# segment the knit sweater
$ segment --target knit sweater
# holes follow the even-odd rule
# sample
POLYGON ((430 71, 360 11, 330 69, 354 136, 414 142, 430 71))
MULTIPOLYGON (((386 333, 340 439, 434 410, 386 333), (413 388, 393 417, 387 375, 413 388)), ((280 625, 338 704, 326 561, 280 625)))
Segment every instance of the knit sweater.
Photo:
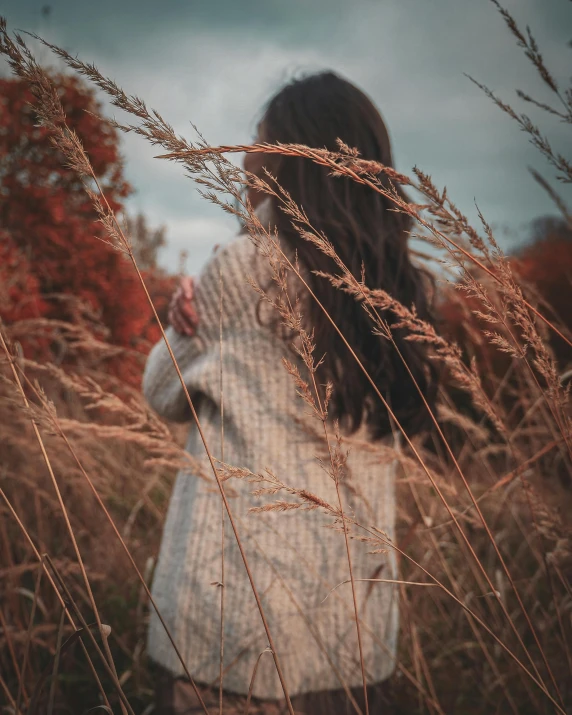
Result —
MULTIPOLYGON (((320 423, 310 416, 281 360, 296 361, 293 352, 279 332, 258 319, 258 296, 246 279, 251 276, 263 287, 271 282, 267 261, 244 235, 214 254, 196 283, 196 306, 199 322, 195 336, 186 337, 169 328, 166 333, 195 406, 208 445, 215 458, 221 458, 220 325, 222 312, 222 359, 224 422, 224 463, 258 472, 269 469, 285 483, 315 493, 333 505, 338 504, 334 483, 321 462, 327 464, 327 446, 319 434, 320 423), (220 311, 221 284, 224 303, 220 311)), ((362 680, 350 583, 344 533, 328 527, 334 520, 320 511, 248 513, 251 507, 265 502, 252 495, 253 485, 243 480, 233 479, 224 483, 282 667, 290 694, 341 688, 341 679, 352 688, 362 680)), ((220 671, 221 498, 215 483, 182 471, 177 477, 170 501, 151 592, 196 683, 216 684, 220 671)), ((225 517, 225 548, 224 689, 231 692, 247 694, 257 659, 269 645, 233 533, 225 517)), ((396 464, 388 445, 369 443, 364 429, 342 444, 349 451, 347 473, 340 487, 345 511, 367 526, 373 524, 394 538, 394 485, 396 464)), ((393 584, 356 581, 356 587, 367 677, 370 684, 386 679, 394 669, 398 624, 397 593, 393 584)), ((152 349, 145 370, 142 387, 151 407, 168 420, 191 421, 191 415, 182 387, 163 341, 152 349)), ((396 579, 395 552, 372 554, 370 545, 350 540, 355 579, 396 579)), ((147 648, 152 659, 175 675, 183 675, 183 669, 154 611, 151 612, 147 648)), ((252 695, 266 699, 281 699, 282 690, 270 652, 261 656, 252 695)), ((204 475, 212 474, 198 430, 191 424, 187 446, 204 475)))

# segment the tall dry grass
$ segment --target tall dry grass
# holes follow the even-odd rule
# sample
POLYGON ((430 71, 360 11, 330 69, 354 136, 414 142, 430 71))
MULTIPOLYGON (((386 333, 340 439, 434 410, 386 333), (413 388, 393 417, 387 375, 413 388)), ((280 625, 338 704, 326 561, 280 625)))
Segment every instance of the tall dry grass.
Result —
MULTIPOLYGON (((398 483, 399 529, 394 544, 373 524, 358 524, 345 512, 341 498, 336 505, 280 481, 272 474, 252 474, 238 465, 220 465, 211 460, 211 473, 198 475, 219 488, 227 517, 233 516, 224 488, 235 479, 248 479, 264 502, 252 518, 263 518, 266 510, 326 511, 345 539, 356 539, 369 550, 394 548, 399 556, 402 627, 398 667, 388 687, 393 712, 565 712, 572 706, 571 601, 572 532, 567 515, 571 505, 571 425, 569 403, 569 366, 556 364, 550 344, 551 333, 572 346, 571 336, 515 274, 483 216, 478 231, 430 177, 417 169, 412 178, 363 159, 341 142, 337 153, 297 145, 216 147, 179 138, 165 120, 90 66, 50 45, 67 64, 108 94, 113 105, 135 117, 132 124, 116 124, 161 148, 163 158, 178 161, 203 188, 205 197, 238 216, 272 267, 277 290, 266 297, 296 336, 295 345, 307 371, 303 374, 288 366, 294 385, 313 413, 330 452, 329 474, 338 486, 345 454, 327 417, 327 399, 316 383, 312 340, 296 303, 289 300, 290 275, 305 284, 304 272, 283 253, 277 237, 259 221, 241 192, 245 181, 280 200, 305 239, 333 258, 337 272, 322 277, 359 300, 376 330, 393 344, 388 314, 428 349, 428 355, 441 366, 444 379, 432 434, 411 438, 394 419, 401 470, 398 483), (364 284, 340 262, 326 236, 317 233, 299 208, 272 181, 244 175, 227 159, 227 153, 261 151, 306 157, 383 195, 415 219, 420 238, 455 269, 455 283, 441 291, 476 316, 480 340, 506 356, 506 369, 481 377, 478 360, 466 361, 463 349, 388 295, 364 284), (405 185, 417 203, 405 203, 396 187, 405 185)), ((138 393, 115 381, 101 369, 101 358, 113 348, 95 340, 85 326, 22 322, 1 326, 0 414, 2 421, 2 583, 0 684, 8 712, 82 712, 99 704, 115 712, 152 712, 152 678, 144 659, 148 585, 174 469, 183 465, 196 472, 177 435, 150 413, 138 393), (18 338, 33 328, 79 352, 75 368, 63 370, 54 358, 38 364, 18 352, 18 338)), ((2 24, 0 46, 16 73, 30 82, 42 123, 51 129, 57 145, 82 178, 112 242, 131 261, 146 291, 131 244, 107 203, 78 138, 70 132, 49 79, 18 36, 13 41, 2 24)), ((572 124, 572 90, 560 88, 545 65, 532 34, 522 33, 513 18, 499 6, 502 16, 554 97, 555 106, 544 105, 521 92, 521 99, 572 124)), ((572 169, 531 120, 479 85, 530 137, 564 182, 572 182, 572 169)), ((348 619, 357 613, 357 604, 349 599, 348 619)), ((358 359, 347 342, 346 360, 358 359)), ((358 615, 357 629, 372 629, 358 615)), ((240 542, 241 523, 235 522, 235 538, 240 542)), ((253 597, 265 616, 253 582, 253 597)), ((337 584, 323 584, 325 596, 337 584)), ((347 579, 353 585, 350 558, 347 579)), ((364 686, 368 663, 362 663, 364 686)))

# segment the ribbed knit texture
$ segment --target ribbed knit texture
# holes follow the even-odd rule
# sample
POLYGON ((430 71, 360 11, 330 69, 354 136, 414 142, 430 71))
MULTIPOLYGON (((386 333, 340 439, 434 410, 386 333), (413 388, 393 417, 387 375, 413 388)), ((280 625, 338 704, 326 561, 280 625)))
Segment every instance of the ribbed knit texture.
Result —
MULTIPOLYGON (((221 457, 219 306, 222 280, 224 462, 258 472, 268 468, 287 484, 312 491, 336 506, 335 484, 316 458, 327 460, 325 440, 318 438, 320 423, 311 417, 282 364, 283 357, 293 360, 293 353, 277 333, 257 320, 258 296, 245 279, 250 275, 263 287, 271 282, 265 260, 246 236, 241 236, 212 257, 196 284, 196 307, 200 323, 195 337, 181 336, 169 327, 167 335, 195 405, 208 444, 215 458, 221 457)), ((344 534, 326 527, 332 520, 318 511, 248 514, 249 507, 265 503, 252 496, 253 485, 232 478, 225 486, 282 665, 290 694, 342 687, 316 640, 317 636, 349 687, 360 685, 361 677, 350 584, 337 585, 349 579, 344 534), (310 628, 296 609, 301 608, 311 623, 310 628)), ((216 683, 219 672, 221 549, 221 498, 215 485, 188 473, 179 473, 171 498, 151 591, 194 679, 200 684, 216 683)), ((226 518, 225 568, 225 690, 247 694, 256 661, 268 643, 236 542, 226 518)), ((347 442, 349 473, 341 488, 345 511, 362 523, 379 527, 393 539, 395 464, 387 447, 368 444, 363 430, 347 442)), ((388 678, 394 668, 398 623, 397 593, 393 584, 357 582, 357 589, 366 669, 369 684, 388 678)), ((187 402, 166 347, 162 341, 154 347, 147 362, 143 383, 144 393, 154 409, 168 420, 191 420, 187 402)), ((351 543, 355 578, 396 579, 395 553, 370 555, 368 544, 351 543)), ((148 651, 151 658, 177 676, 184 671, 153 610, 149 628, 148 651)), ((260 659, 253 695, 265 699, 279 699, 283 695, 270 652, 260 659)), ((187 449, 203 465, 204 473, 212 475, 197 429, 191 425, 187 449)))

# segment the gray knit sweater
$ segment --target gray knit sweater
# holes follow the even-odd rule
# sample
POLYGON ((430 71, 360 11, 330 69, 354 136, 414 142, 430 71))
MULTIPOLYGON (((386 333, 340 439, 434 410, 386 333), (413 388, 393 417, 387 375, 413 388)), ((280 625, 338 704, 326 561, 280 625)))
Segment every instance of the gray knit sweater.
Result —
MULTIPOLYGON (((317 437, 319 424, 311 418, 281 362, 294 357, 286 342, 257 318, 258 297, 245 278, 250 275, 262 286, 271 282, 266 260, 244 235, 213 255, 196 285, 196 307, 200 322, 195 337, 180 336, 170 327, 167 333, 213 455, 220 458, 220 286, 222 282, 224 462, 258 472, 269 468, 284 482, 313 492, 336 505, 335 486, 317 458, 326 459, 325 441, 317 437)), ((225 486, 282 665, 290 694, 341 688, 341 678, 350 688, 362 683, 350 584, 342 584, 328 597, 329 590, 348 579, 348 566, 343 533, 326 527, 333 521, 319 511, 249 514, 250 507, 264 503, 252 496, 253 485, 233 478, 225 486)), ((201 684, 215 684, 219 675, 221 548, 221 500, 215 484, 183 471, 178 475, 169 506, 152 593, 194 679, 201 684)), ((225 556, 224 689, 247 694, 256 661, 268 644, 232 530, 226 521, 225 556)), ((370 444, 363 432, 347 441, 349 473, 342 487, 345 510, 366 525, 374 524, 393 538, 395 461, 388 446, 370 444)), ((370 684, 386 679, 394 669, 398 622, 397 592, 391 583, 357 582, 357 589, 366 671, 370 684)), ((154 346, 146 366, 142 389, 156 412, 170 420, 188 422, 191 418, 186 399, 163 341, 154 346)), ((355 579, 396 579, 395 553, 368 555, 368 544, 351 541, 355 579)), ((151 658, 174 674, 182 675, 183 669, 153 610, 149 628, 148 651, 151 658)), ((271 654, 261 656, 253 693, 258 698, 277 699, 283 696, 271 654)), ((209 475, 209 467, 197 429, 191 425, 187 449, 202 465, 202 471, 209 475)))

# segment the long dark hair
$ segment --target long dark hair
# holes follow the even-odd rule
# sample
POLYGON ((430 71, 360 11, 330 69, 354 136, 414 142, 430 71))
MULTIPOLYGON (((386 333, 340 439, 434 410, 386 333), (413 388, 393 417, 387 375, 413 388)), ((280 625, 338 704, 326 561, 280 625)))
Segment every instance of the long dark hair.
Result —
MULTIPOLYGON (((304 211, 314 228, 325 234, 348 269, 359 279, 365 267, 365 283, 370 288, 382 288, 407 307, 414 306, 421 319, 432 320, 426 281, 421 269, 411 262, 408 241, 411 218, 394 210, 390 201, 370 188, 358 184, 350 179, 330 176, 328 170, 308 159, 282 156, 267 163, 278 183, 304 211)), ((358 150, 363 158, 393 166, 389 135, 380 114, 370 99, 352 84, 332 72, 323 72, 292 81, 269 100, 259 126, 259 133, 264 141, 302 144, 337 151, 337 138, 358 150)), ((281 239, 287 241, 310 274, 311 287, 352 347, 408 435, 419 432, 429 425, 429 416, 418 391, 393 345, 385 338, 373 333, 372 321, 355 298, 332 286, 327 280, 314 275, 312 271, 335 272, 333 261, 312 244, 302 238, 276 197, 271 197, 272 218, 281 239)), ((329 413, 351 434, 365 421, 374 440, 392 431, 389 415, 365 375, 315 301, 309 300, 304 313, 314 333, 317 356, 327 355, 318 372, 320 383, 332 382, 334 388, 329 413)), ((394 329, 394 340, 430 406, 434 407, 437 390, 437 377, 425 347, 407 340, 405 330, 394 329)), ((392 315, 383 315, 390 324, 397 322, 392 315)))

